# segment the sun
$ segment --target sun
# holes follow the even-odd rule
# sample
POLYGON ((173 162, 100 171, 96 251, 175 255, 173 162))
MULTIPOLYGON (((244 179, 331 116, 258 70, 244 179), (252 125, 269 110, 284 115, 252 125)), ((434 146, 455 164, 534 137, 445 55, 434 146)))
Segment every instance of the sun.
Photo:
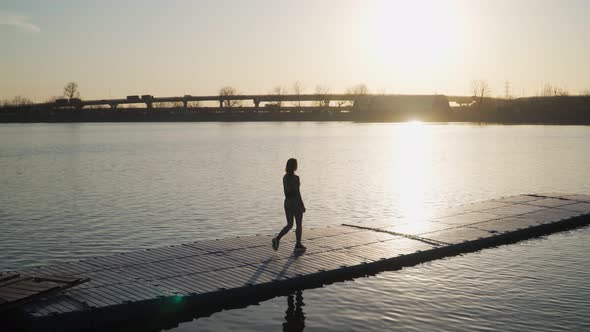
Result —
POLYGON ((450 2, 433 0, 434 1, 411 1, 383 0, 382 1, 368 2, 372 7, 367 17, 366 32, 366 38, 371 57, 376 61, 378 66, 396 65, 400 68, 411 68, 412 70, 440 65, 449 59, 452 51, 457 42, 457 25, 460 18, 455 7, 450 2))

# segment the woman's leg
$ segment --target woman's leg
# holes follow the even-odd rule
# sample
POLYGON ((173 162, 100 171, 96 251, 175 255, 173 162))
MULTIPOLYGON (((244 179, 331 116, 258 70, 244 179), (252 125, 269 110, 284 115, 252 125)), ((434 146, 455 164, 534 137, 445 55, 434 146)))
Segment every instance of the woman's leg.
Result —
POLYGON ((293 226, 293 222, 294 216, 293 212, 288 209, 285 209, 285 213, 287 221, 287 225, 283 228, 277 236, 277 240, 279 240, 286 234, 290 231, 293 226))
POLYGON ((296 238, 297 244, 301 244, 302 232, 302 224, 303 214, 301 211, 297 211, 294 215, 296 222, 296 238))

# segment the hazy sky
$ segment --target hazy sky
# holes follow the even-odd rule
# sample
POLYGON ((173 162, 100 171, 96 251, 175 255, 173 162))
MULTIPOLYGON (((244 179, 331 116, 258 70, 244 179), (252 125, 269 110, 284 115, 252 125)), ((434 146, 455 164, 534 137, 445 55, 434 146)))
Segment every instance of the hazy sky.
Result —
POLYGON ((340 92, 353 84, 364 83, 374 92, 469 94, 472 80, 485 79, 490 83, 493 95, 504 95, 504 81, 510 80, 515 95, 535 95, 545 83, 561 86, 575 94, 590 87, 590 0, 540 0, 487 1, 469 0, 443 1, 299 0, 123 1, 0 0, 0 99, 24 94, 38 102, 59 94, 67 81, 78 81, 83 99, 121 97, 132 94, 152 94, 158 96, 216 94, 221 86, 230 85, 245 93, 267 93, 276 85, 290 86, 299 80, 309 93, 319 84, 328 86, 332 92, 340 92))

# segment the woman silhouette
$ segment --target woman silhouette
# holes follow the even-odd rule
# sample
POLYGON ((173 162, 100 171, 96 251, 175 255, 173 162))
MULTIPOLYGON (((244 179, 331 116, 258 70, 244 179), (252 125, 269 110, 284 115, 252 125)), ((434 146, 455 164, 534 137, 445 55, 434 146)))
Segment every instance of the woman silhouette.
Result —
POLYGON ((292 158, 286 162, 286 173, 283 178, 283 184, 285 197, 284 204, 284 208, 287 221, 287 224, 276 237, 272 239, 272 247, 275 251, 278 250, 280 240, 293 226, 293 218, 296 222, 296 241, 295 250, 305 250, 306 248, 301 244, 302 230, 302 224, 303 214, 306 210, 300 193, 300 179, 295 173, 298 167, 296 159, 292 158))

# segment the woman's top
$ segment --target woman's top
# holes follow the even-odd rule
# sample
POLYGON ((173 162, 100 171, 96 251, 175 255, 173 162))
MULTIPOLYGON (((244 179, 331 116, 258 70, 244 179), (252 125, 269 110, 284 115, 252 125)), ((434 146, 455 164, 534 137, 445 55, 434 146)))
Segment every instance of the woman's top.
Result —
POLYGON ((301 211, 305 208, 301 197, 300 190, 300 180, 298 176, 294 174, 286 173, 283 178, 283 184, 285 196, 285 207, 293 211, 301 211))

